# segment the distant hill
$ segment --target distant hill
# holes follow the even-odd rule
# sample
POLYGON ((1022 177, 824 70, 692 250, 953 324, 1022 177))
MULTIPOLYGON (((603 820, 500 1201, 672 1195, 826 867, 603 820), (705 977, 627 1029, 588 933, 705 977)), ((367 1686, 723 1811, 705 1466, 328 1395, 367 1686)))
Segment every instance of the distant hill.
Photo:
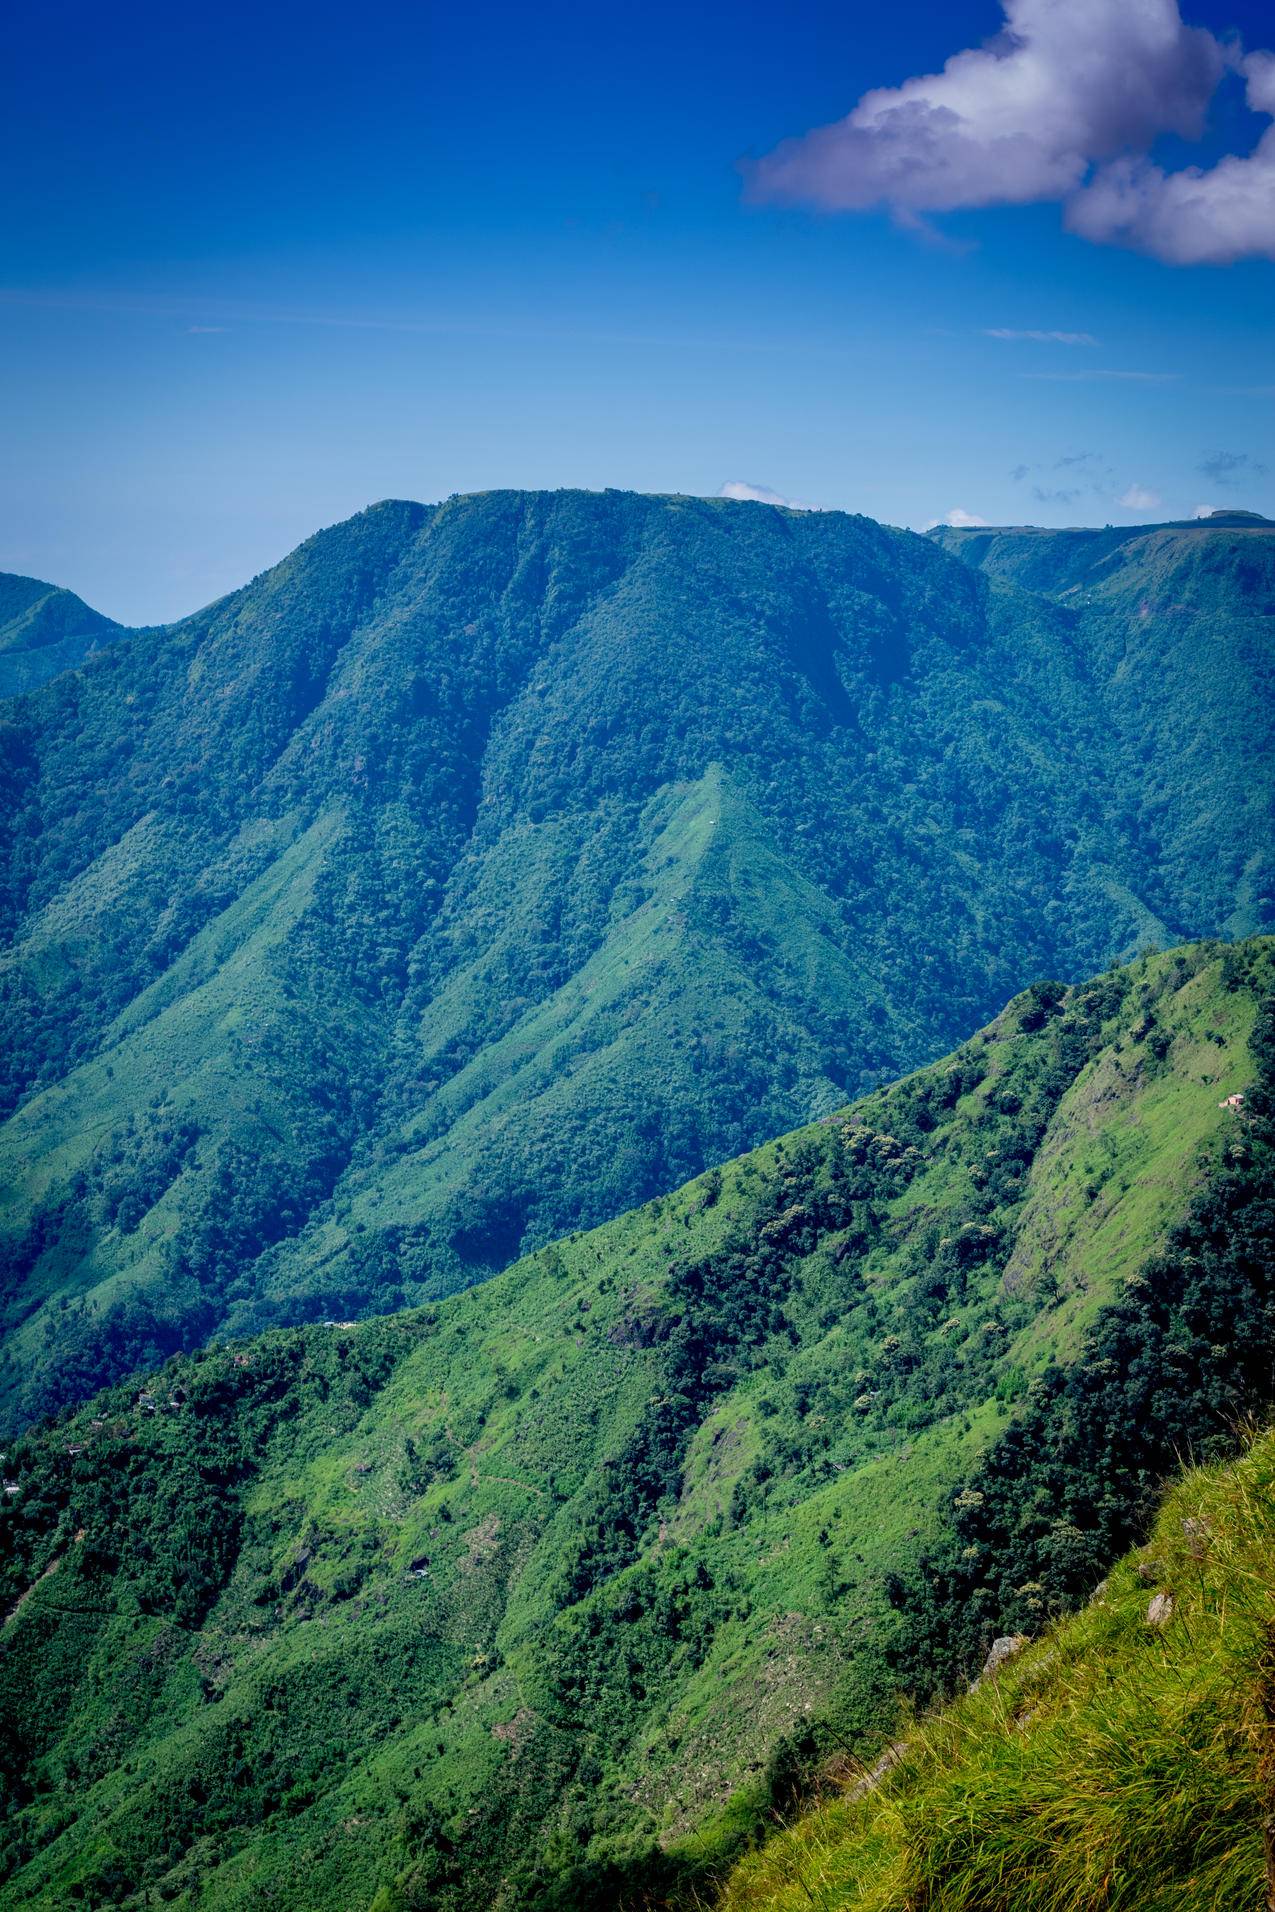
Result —
MULTIPOLYGON (((1161 1481, 1183 1457, 1229 1456, 1244 1418, 1272 1407, 1275 1288, 1275 940, 1175 949, 1072 987, 1037 984, 948 1058, 600 1228, 544 1249, 482 1287, 403 1316, 284 1329, 185 1356, 6 1448, 0 1530, 0 1750, 9 1807, 0 1830, 6 1905, 188 1904, 210 1911, 615 1912, 617 1907, 707 1903, 706 1878, 761 1827, 791 1821, 812 1771, 831 1756, 870 1762, 898 1732, 898 1697, 960 1688, 999 1636, 1036 1633, 1091 1594, 1113 1558, 1144 1533, 1161 1481)), ((1040 1701, 1035 1778, 981 1798, 970 1760, 1012 1760, 1015 1738, 980 1751, 997 1709, 985 1699, 949 1759, 912 1761, 882 1836, 920 1838, 925 1878, 946 1876, 980 1828, 1055 1861, 1144 1836, 1167 1881, 1185 1854, 1260 1853, 1260 1806, 1242 1787, 1259 1731, 1240 1739, 1226 1675, 1196 1709, 1174 1714, 1177 1676, 1222 1648, 1220 1608, 1201 1578, 1233 1557, 1207 1503, 1199 1574, 1177 1523, 1139 1598, 1167 1588, 1181 1602, 1175 1631, 1141 1631, 1127 1569, 1083 1626, 1010 1677, 1017 1711, 1040 1701), (1102 1701, 1069 1641, 1118 1649, 1117 1732, 1101 1737, 1102 1701), (1102 1774, 1150 1804, 1150 1820, 1113 1825, 1102 1774), (1068 1732, 1095 1792, 1058 1790, 1068 1732), (928 1821, 908 1805, 913 1786, 948 1804, 928 1821)), ((1269 1674, 1269 1607, 1260 1588, 1240 1612, 1235 1627, 1257 1624, 1269 1674)), ((979 1896, 979 1906, 1098 1905, 1060 1890, 1054 1900, 979 1896)), ((1202 1900, 1127 1897, 1132 1906, 1251 1903, 1221 1891, 1202 1900)), ((782 1896, 783 1851, 750 1874, 782 1896)))
POLYGON ((1102 573, 1113 566, 1136 565, 1155 553, 1172 552, 1178 561, 1201 559, 1220 576, 1229 565, 1253 563, 1269 578, 1275 539, 1275 523, 1254 512, 1217 510, 1203 518, 1152 525, 1082 527, 1058 529, 1029 526, 957 528, 938 525, 926 535, 966 563, 1035 591, 1058 595, 1101 581, 1102 573))
POLYGON ((314 537, 280 565, 183 623, 130 635, 7 707, 0 735, 4 1049, 0 1141, 0 1400, 9 1419, 36 1414, 218 1330, 385 1310, 448 1293, 944 1052, 1033 977, 1082 977, 1121 955, 1193 936, 1248 933, 1273 922, 1269 532, 1197 529, 1140 534, 1069 595, 1026 591, 926 539, 841 514, 624 493, 500 493, 424 505, 387 502, 314 537))
POLYGON ((124 629, 91 609, 72 593, 30 578, 0 573, 0 699, 37 687, 62 670, 77 666, 90 654, 124 634, 124 629))

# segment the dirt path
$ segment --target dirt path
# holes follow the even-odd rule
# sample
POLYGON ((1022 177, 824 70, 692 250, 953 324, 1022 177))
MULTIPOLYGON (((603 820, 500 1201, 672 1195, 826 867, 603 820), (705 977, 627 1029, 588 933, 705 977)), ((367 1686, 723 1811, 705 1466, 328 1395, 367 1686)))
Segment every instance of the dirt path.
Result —
POLYGON ((465 1460, 469 1466, 471 1486, 478 1486, 480 1479, 515 1486, 543 1500, 549 1498, 545 1492, 528 1482, 516 1478, 491 1474, 480 1475, 477 1463, 474 1457, 475 1449, 465 1447, 453 1433, 449 1425, 444 1425, 444 1438, 465 1460))
POLYGON ((5 1617, 3 1624, 6 1628, 18 1615, 39 1586, 53 1575, 61 1565, 64 1555, 56 1556, 44 1571, 22 1594, 13 1607, 5 1617))

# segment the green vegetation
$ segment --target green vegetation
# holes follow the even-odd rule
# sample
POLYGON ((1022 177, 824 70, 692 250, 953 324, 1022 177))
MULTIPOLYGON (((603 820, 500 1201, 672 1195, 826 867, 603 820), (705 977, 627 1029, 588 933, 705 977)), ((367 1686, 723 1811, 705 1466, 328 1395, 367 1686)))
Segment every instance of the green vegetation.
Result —
POLYGON ((1233 1466, 1190 1471, 1168 1496, 1148 1543, 1121 1561, 1081 1614, 1054 1627, 980 1683, 976 1693, 912 1725, 894 1748, 898 1761, 875 1775, 843 1766, 839 1793, 741 1863, 721 1896, 721 1912, 959 1912, 1102 1912, 1266 1912, 1275 1878, 1269 1811, 1275 1775, 1271 1723, 1275 1715, 1272 1603, 1275 1598, 1275 1436, 1267 1433, 1233 1466))
POLYGON ((1033 976, 1081 977, 1140 949, 1271 925, 1268 600, 1260 589, 1275 533, 1197 528, 1190 596, 1154 541, 1129 547, 1105 617, 981 575, 931 542, 838 514, 612 493, 484 494, 435 507, 387 503, 320 535, 243 590, 172 628, 128 634, 6 709, 0 728, 0 1007, 7 1037, 0 1073, 0 1424, 18 1426, 213 1335, 388 1311, 438 1299, 581 1227, 602 1221, 950 1049, 1033 976))
POLYGON ((1193 919, 1203 907, 1233 937, 1268 927, 1275 889, 1275 856, 1269 822, 1270 724, 1261 683, 1270 676, 1275 638, 1275 525, 1251 514, 1218 512, 1206 520, 1174 525, 1052 532, 1023 529, 969 532, 944 529, 932 535, 948 550, 1016 596, 1022 588, 1051 597, 1067 620, 1072 644, 1105 683, 1104 711, 1122 751, 1141 750, 1146 773, 1131 801, 1130 828, 1165 867, 1165 879, 1193 919), (1217 827, 1224 821, 1228 840, 1219 865, 1217 827))
POLYGON ((0 698, 7 698, 36 687, 62 671, 78 666, 95 651, 125 634, 123 628, 92 610, 72 593, 33 579, 0 572, 0 698))
POLYGON ((839 1749, 868 1760, 897 1733, 900 1690, 922 1703, 975 1672, 996 1635, 1037 1630, 1087 1596, 1112 1557, 1139 1535, 1179 1455, 1225 1456, 1239 1422, 1273 1403, 1275 942, 1150 955, 1078 987, 1040 982, 950 1057, 590 1233, 572 1235, 474 1290, 390 1319, 275 1329, 251 1341, 217 1342, 9 1444, 5 1466, 0 1687, 8 1801, 0 1858, 15 1906, 154 1904, 344 1912, 589 1912, 700 1895, 776 1811, 792 1813, 839 1749))

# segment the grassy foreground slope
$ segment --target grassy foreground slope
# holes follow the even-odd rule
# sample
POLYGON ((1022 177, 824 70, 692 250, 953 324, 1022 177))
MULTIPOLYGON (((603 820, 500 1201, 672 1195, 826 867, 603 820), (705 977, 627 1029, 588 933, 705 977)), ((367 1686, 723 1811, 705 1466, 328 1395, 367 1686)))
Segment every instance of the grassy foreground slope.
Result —
POLYGON ((1080 1597, 1135 1532, 1176 1452, 1226 1450, 1234 1420, 1270 1401, 1275 1270, 1271 1217, 1272 943, 1153 956, 1079 987, 1040 983, 950 1058, 592 1233, 570 1237, 468 1294, 394 1318, 283 1330, 174 1360, 145 1388, 122 1388, 9 1448, 3 1514, 4 1865, 15 1906, 115 1903, 430 1912, 664 1903, 731 1852, 802 1770, 840 1743, 869 1749, 892 1729, 899 1688, 928 1693, 978 1664, 995 1633, 1036 1627, 1080 1597))
POLYGON ((919 1721, 893 1747, 898 1760, 880 1773, 843 1768, 842 1791, 741 1862, 718 1901, 724 1912, 1008 1912, 1268 1912, 1275 1881, 1275 1436, 1267 1432, 1235 1464, 1190 1472, 1170 1492, 1145 1545, 1121 1559, 1082 1613, 1049 1629, 958 1702, 919 1721))
POLYGON ((1270 685, 1256 604, 1236 553, 1213 570, 1208 647, 1173 647, 1156 670, 1157 620, 1142 628, 1135 691, 1119 645, 1095 653, 1068 607, 989 580, 928 540, 838 513, 798 514, 752 503, 563 492, 385 504, 318 535, 269 573, 175 627, 131 633, 3 711, 0 762, 0 1425, 19 1425, 211 1334, 408 1307, 468 1285, 577 1227, 601 1221, 951 1048, 1034 975, 1084 976, 1137 949, 1269 924, 1270 685))

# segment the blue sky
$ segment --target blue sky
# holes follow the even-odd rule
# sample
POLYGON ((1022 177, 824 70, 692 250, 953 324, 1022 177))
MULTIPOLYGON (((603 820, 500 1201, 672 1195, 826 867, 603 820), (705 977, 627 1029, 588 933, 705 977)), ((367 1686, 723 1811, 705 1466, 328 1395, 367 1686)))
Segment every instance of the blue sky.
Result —
MULTIPOLYGON (((494 486, 610 485, 714 494, 730 482, 917 527, 957 509, 994 522, 1133 522, 1234 503, 1275 514, 1275 262, 1241 234, 1230 264, 1175 263, 1177 212, 1143 196, 1120 230, 1090 195, 946 207, 891 174, 888 208, 833 210, 800 145, 781 192, 751 162, 983 41, 1004 23, 999 4, 795 5, 512 5, 109 9, 53 3, 19 13, 7 45, 19 76, 0 129, 5 196, 0 257, 0 381, 6 427, 0 477, 0 567, 52 578, 130 622, 178 616, 243 581, 317 528, 386 495, 427 499, 494 486), (1077 342, 993 333, 1080 334, 1077 342)), ((1169 169, 1249 153, 1262 134, 1262 73, 1218 82, 1201 141, 1167 127, 1146 150, 1169 169)), ((1275 40, 1267 6, 1208 2, 1183 18, 1260 50, 1275 40)), ((1052 0, 1087 12, 1173 0, 1052 0)), ((876 166, 871 145, 837 165, 876 166)))

